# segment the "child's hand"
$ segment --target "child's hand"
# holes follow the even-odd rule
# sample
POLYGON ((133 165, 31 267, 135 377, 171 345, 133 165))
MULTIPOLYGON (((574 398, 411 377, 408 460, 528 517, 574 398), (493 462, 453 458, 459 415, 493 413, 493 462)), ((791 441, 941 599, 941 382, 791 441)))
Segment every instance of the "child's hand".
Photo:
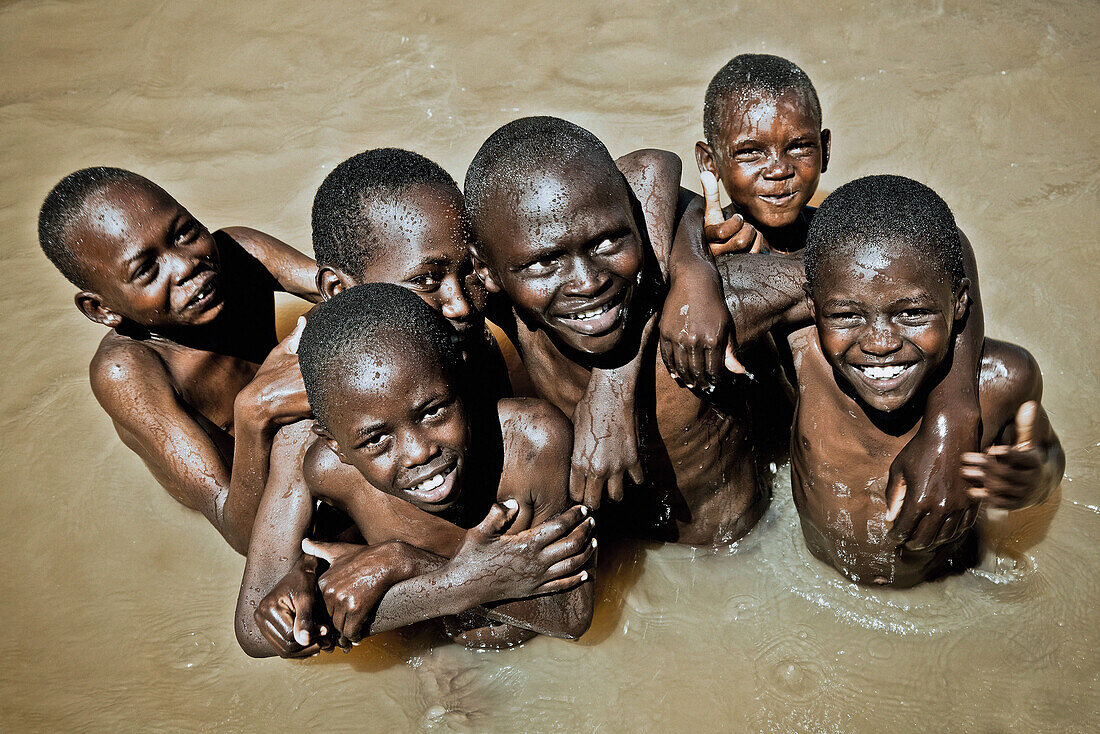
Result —
POLYGON ((1029 401, 1020 406, 1015 419, 1016 439, 1013 445, 993 445, 985 453, 969 452, 962 455, 962 476, 970 486, 968 493, 973 499, 986 502, 988 508, 1016 510, 1031 506, 1046 498, 1046 488, 1051 486, 1050 466, 1045 451, 1039 445, 1041 437, 1048 435, 1050 428, 1047 416, 1036 401, 1029 401))
POLYGON ((592 535, 595 523, 583 505, 577 505, 530 529, 511 535, 503 534, 516 516, 518 505, 514 499, 493 505, 485 519, 477 526, 467 531, 465 540, 449 565, 457 574, 459 582, 474 585, 477 598, 471 606, 509 599, 523 599, 534 595, 564 591, 588 579, 588 572, 584 569, 595 552, 596 542, 592 535))
POLYGON ((660 348, 665 365, 676 379, 690 388, 712 389, 722 381, 723 368, 736 373, 744 373, 745 369, 736 358, 732 318, 722 292, 721 284, 714 279, 714 273, 697 268, 698 272, 678 270, 671 280, 670 289, 663 306, 660 322, 660 348))
POLYGON ((705 202, 704 227, 704 240, 710 249, 712 255, 716 257, 723 254, 747 251, 757 253, 764 251, 766 242, 762 234, 751 225, 746 222, 740 214, 734 214, 730 219, 726 220, 721 207, 718 181, 712 172, 703 169, 700 176, 705 202))
POLYGON ((334 636, 318 596, 316 558, 304 556, 295 565, 257 605, 254 616, 258 629, 276 652, 283 658, 299 658, 311 656, 322 650, 331 650, 335 643, 334 636))
POLYGON ((611 501, 620 501, 623 496, 623 475, 628 474, 638 484, 644 479, 638 452, 634 413, 634 398, 626 386, 613 384, 601 373, 593 373, 589 388, 575 407, 572 419, 574 426, 574 441, 569 480, 569 493, 572 500, 593 509, 599 507, 605 485, 611 501))
POLYGON ((338 542, 316 542, 306 539, 301 542, 304 553, 326 560, 330 566, 320 577, 317 583, 334 627, 344 641, 354 643, 363 638, 363 625, 382 597, 393 585, 415 574, 414 555, 431 555, 401 541, 391 541, 371 546, 338 542))
POLYGON ((245 407, 252 410, 263 423, 270 426, 280 426, 310 417, 312 413, 308 402, 296 352, 300 338, 306 322, 305 317, 300 317, 294 330, 270 352, 253 379, 238 397, 238 405, 243 401, 245 407))

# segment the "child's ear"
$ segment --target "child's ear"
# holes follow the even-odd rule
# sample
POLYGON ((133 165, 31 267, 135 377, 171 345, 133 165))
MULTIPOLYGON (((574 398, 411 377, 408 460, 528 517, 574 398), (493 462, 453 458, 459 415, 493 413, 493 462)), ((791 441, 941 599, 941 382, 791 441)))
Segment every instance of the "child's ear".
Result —
POLYGON ((485 286, 486 290, 492 293, 499 293, 502 289, 491 270, 483 258, 478 254, 476 246, 471 244, 468 248, 471 256, 473 270, 485 286))
POLYGON ((318 289, 324 300, 328 300, 339 293, 353 285, 347 277, 340 271, 329 266, 322 266, 317 269, 316 281, 318 289))
POLYGON ((74 298, 76 307, 88 318, 94 322, 104 325, 110 328, 117 328, 122 322, 124 318, 104 305, 99 295, 88 291, 79 291, 74 298))
POLYGON ((821 129, 820 137, 822 152, 822 158, 821 173, 826 173, 831 152, 831 131, 828 129, 821 129))
POLYGON ((969 289, 970 283, 969 279, 964 277, 960 281, 958 285, 955 297, 954 316, 955 321, 962 319, 968 312, 970 304, 969 289))
POLYGON ((695 154, 698 168, 700 172, 709 171, 718 179, 719 178, 716 166, 710 146, 705 141, 698 141, 695 146, 695 154))
POLYGON ((320 423, 315 421, 311 429, 313 433, 323 439, 332 452, 337 456, 342 463, 349 465, 351 463, 346 456, 341 450, 338 443, 328 430, 321 426, 320 423))

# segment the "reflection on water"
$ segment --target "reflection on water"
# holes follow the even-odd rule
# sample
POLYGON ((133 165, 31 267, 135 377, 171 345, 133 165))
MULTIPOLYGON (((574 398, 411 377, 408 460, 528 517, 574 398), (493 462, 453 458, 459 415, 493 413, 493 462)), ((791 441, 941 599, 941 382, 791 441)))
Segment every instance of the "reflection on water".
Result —
POLYGON ((0 9, 0 147, 0 297, 8 370, 0 400, 5 561, 0 720, 6 729, 277 729, 483 731, 791 731, 1084 731, 1099 708, 1096 622, 1100 463, 1095 314, 1097 175, 1097 5, 1081 0, 1032 7, 940 1, 895 6, 832 0, 823 4, 708 5, 683 3, 487 3, 468 11, 453 3, 269 4, 261 14, 234 3, 5 3, 0 9), (791 56, 815 79, 835 141, 825 189, 869 173, 896 172, 927 182, 949 201, 978 253, 990 334, 1028 345, 1045 369, 1047 407, 1065 443, 1069 476, 1054 501, 988 529, 985 543, 1000 554, 970 572, 906 592, 856 588, 813 559, 803 546, 785 483, 762 524, 730 552, 647 545, 601 548, 600 603, 591 633, 575 645, 540 638, 507 653, 474 653, 445 643, 427 626, 370 640, 351 653, 302 662, 250 661, 236 647, 230 622, 242 563, 199 518, 173 504, 119 441, 89 392, 85 369, 101 333, 73 310, 70 290, 36 249, 33 217, 44 193, 64 173, 92 163, 131 167, 162 183, 209 225, 252 224, 309 250, 308 208, 317 185, 336 162, 369 146, 403 145, 437 159, 458 178, 486 134, 518 114, 557 113, 591 128, 618 154, 643 145, 672 148, 691 166, 704 89, 714 71, 735 53, 760 50, 791 56))

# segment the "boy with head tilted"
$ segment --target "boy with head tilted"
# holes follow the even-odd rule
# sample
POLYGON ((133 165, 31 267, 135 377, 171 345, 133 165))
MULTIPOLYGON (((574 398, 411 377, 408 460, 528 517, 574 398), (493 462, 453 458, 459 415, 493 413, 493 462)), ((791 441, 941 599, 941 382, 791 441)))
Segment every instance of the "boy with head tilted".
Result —
MULTIPOLYGON (((299 347, 300 364, 319 433, 330 451, 364 481, 306 482, 312 495, 338 507, 352 517, 367 545, 303 541, 304 550, 330 564, 317 579, 326 608, 298 607, 257 619, 263 639, 240 640, 250 654, 310 654, 338 639, 345 642, 428 619, 446 618, 448 633, 464 644, 480 647, 508 647, 539 633, 574 639, 585 631, 591 618, 592 598, 586 567, 594 552, 593 523, 583 506, 570 506, 567 489, 571 435, 568 419, 550 405, 534 399, 497 399, 480 388, 481 375, 470 371, 449 321, 406 288, 391 284, 373 283, 342 290, 311 313, 299 347), (293 639, 303 643, 298 651, 283 650, 293 639)), ((256 544, 268 529, 258 523, 256 544)))
MULTIPOLYGON (((858 583, 910 586, 972 561, 973 532, 957 533, 958 526, 969 527, 979 507, 958 522, 945 522, 923 546, 900 545, 888 537, 886 483, 891 460, 919 428, 931 381, 950 356, 950 344, 967 312, 969 280, 965 277, 960 239, 953 216, 944 201, 924 185, 898 176, 872 176, 844 185, 826 199, 810 226, 805 254, 808 291, 815 324, 790 336, 797 371, 799 397, 791 445, 793 492, 807 543, 812 553, 858 583)), ((1042 501, 1059 482, 1064 468, 1064 454, 1040 403, 1043 379, 1030 353, 1010 343, 984 339, 979 387, 982 422, 980 450, 962 455, 962 474, 972 498, 994 508, 1019 509, 1042 501)))
POLYGON ((276 351, 273 293, 282 289, 311 299, 316 296, 313 261, 287 245, 255 230, 239 227, 210 232, 163 189, 142 176, 123 169, 100 167, 73 172, 52 189, 40 210, 38 231, 42 250, 78 289, 75 305, 89 319, 110 328, 90 365, 92 389, 124 442, 141 457, 158 481, 182 504, 202 512, 234 548, 243 553, 247 549, 253 518, 265 483, 271 439, 278 426, 309 414, 300 380, 292 369, 294 334, 276 351))

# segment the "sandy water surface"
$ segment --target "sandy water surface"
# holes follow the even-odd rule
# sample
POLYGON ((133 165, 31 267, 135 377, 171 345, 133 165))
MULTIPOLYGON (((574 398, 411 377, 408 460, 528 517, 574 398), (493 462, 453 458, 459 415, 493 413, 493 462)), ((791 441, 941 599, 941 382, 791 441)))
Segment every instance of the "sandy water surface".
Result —
POLYGON ((1097 132, 1100 6, 1090 0, 1035 4, 934 2, 692 3, 265 3, 202 2, 6 2, 0 5, 0 340, 6 360, 0 403, 0 515, 3 531, 0 727, 6 730, 151 730, 546 731, 1094 731, 1098 717, 1098 568, 1100 535, 1097 298, 1097 132), (296 663, 245 658, 233 639, 231 619, 242 563, 203 521, 174 504, 118 439, 88 390, 86 365, 102 332, 74 311, 71 289, 38 252, 33 224, 40 201, 55 180, 80 166, 104 164, 134 168, 161 183, 211 227, 248 223, 309 250, 308 210, 317 185, 338 161, 369 146, 398 145, 425 152, 461 179, 467 162, 492 129, 518 115, 553 112, 596 131, 616 155, 640 146, 670 147, 691 163, 706 83, 727 58, 744 51, 778 52, 802 64, 816 83, 836 142, 824 189, 868 173, 899 172, 929 183, 947 199, 978 252, 989 334, 1027 345, 1045 369, 1047 407, 1066 445, 1068 475, 1057 497, 996 531, 997 564, 905 593, 857 589, 816 562, 803 547, 786 483, 761 527, 728 553, 653 546, 604 550, 601 601, 592 631, 577 645, 541 639, 509 653, 478 654, 440 643, 430 632, 381 636, 352 653, 296 663))

